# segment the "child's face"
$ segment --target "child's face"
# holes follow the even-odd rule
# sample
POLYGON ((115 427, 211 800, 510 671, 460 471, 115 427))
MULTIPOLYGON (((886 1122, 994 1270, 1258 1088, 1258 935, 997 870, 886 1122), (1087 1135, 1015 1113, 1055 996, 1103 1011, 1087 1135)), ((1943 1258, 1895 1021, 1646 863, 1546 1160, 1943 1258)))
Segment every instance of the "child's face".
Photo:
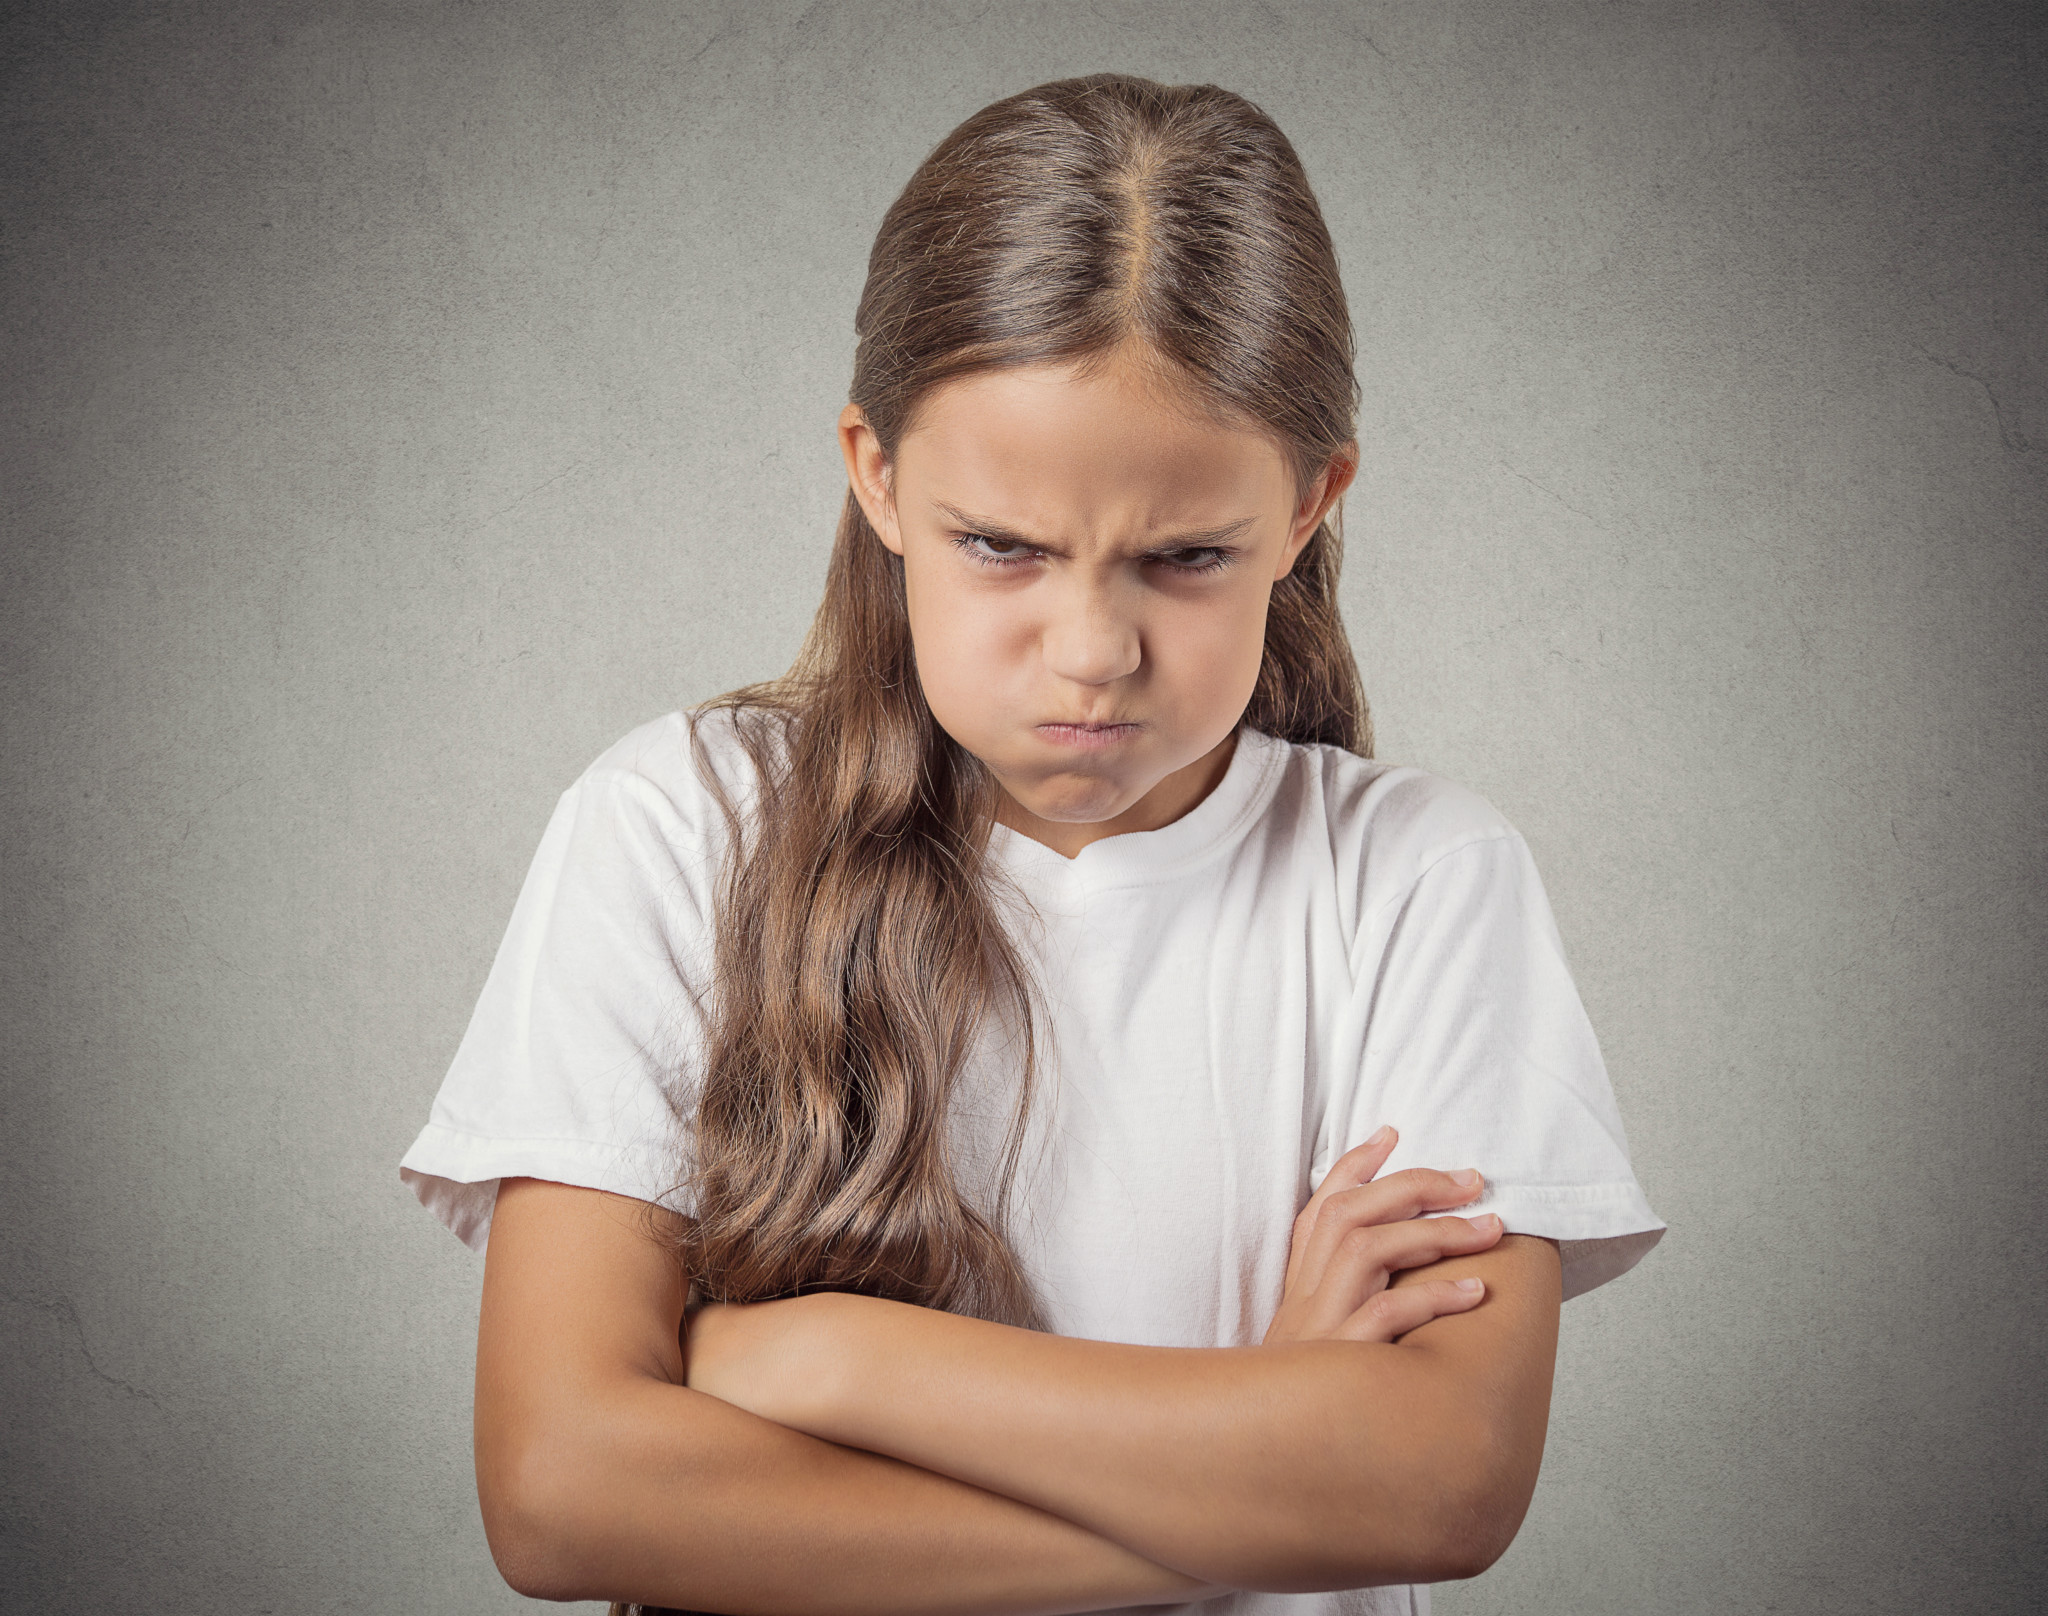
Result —
POLYGON ((940 726, 991 769, 1008 796, 999 817, 1069 856, 1094 839, 1167 824, 1205 796, 1229 763, 1229 739, 1255 688, 1270 593, 1350 479, 1355 461, 1337 460, 1298 500, 1283 452, 1263 434, 1219 425, 1177 405, 1132 364, 1113 364, 1088 380, 1054 366, 981 373, 944 386, 930 397, 889 465, 856 406, 848 406, 839 429, 854 490, 884 543, 903 558, 910 625, 922 688, 940 726))

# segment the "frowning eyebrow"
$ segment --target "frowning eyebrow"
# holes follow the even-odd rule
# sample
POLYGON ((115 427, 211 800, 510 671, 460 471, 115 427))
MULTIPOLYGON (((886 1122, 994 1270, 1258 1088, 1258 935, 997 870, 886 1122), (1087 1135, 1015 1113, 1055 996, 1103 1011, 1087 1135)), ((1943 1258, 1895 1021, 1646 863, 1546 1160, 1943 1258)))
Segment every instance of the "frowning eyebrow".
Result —
MULTIPOLYGON (((1062 553, 1058 546, 1019 532, 1002 524, 935 500, 935 507, 962 530, 990 539, 1019 544, 1056 554, 1062 553)), ((1147 554, 1222 546, 1240 537, 1255 523, 1255 518, 1246 517, 1220 527, 1169 534, 1148 544, 1147 554)))

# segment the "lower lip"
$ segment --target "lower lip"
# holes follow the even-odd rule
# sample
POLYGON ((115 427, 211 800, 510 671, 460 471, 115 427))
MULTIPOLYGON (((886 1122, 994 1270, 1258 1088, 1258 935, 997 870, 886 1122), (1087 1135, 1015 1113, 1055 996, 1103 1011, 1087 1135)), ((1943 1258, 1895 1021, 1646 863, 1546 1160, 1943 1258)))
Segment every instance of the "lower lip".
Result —
POLYGON ((1088 727, 1060 724, 1037 725, 1037 733, 1051 744, 1082 750, 1097 750, 1106 749, 1136 736, 1141 726, 1134 724, 1088 727))

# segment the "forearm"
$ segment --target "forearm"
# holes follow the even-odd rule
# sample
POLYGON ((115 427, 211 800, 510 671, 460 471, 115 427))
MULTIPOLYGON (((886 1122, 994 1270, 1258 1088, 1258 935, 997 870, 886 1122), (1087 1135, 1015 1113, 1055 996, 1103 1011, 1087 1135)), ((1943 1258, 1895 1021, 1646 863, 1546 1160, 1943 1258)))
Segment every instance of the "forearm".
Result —
POLYGON ((1555 1258, 1537 1241, 1487 1271, 1534 1275, 1463 1319, 1436 1321, 1391 1346, 1331 1341, 1242 1349, 1156 1349, 1053 1337, 858 1297, 808 1297, 817 1323, 788 1337, 814 1360, 775 1373, 789 1401, 763 1412, 831 1440, 883 1452, 1081 1523, 1153 1560, 1218 1583, 1284 1591, 1471 1576, 1506 1545, 1533 1488, 1547 1414, 1550 1344, 1512 1353, 1498 1343, 1522 1325, 1517 1310, 1541 1317, 1544 1264, 1554 1285, 1555 1258))
MULTIPOLYGON (((521 1591, 556 1599, 621 1599, 754 1616, 918 1616, 922 1613, 1055 1613, 1206 1597, 1217 1591, 1057 1516, 892 1458, 833 1445, 680 1387, 649 1380, 578 1400, 558 1439, 511 1467, 545 1479, 526 1489, 518 1506, 497 1506, 484 1488, 493 1544, 528 1544, 532 1563, 522 1568, 517 1547, 501 1555, 501 1567, 521 1591), (533 1518, 529 1532, 507 1517, 524 1508, 533 1518)), ((550 1423, 533 1420, 525 1429, 546 1432, 550 1423)))
POLYGON ((862 1390, 810 1421, 832 1440, 893 1455, 1083 1524, 1158 1561, 1213 1580, 1273 1590, 1351 1587, 1374 1581, 1437 1580, 1442 1512, 1457 1505, 1446 1469, 1460 1417, 1396 1347, 1337 1342, 1223 1350, 1132 1347, 998 1330, 945 1316, 902 1309, 848 1321, 849 1371, 862 1374, 862 1390))
POLYGON ((680 1334, 685 1278, 646 1225, 672 1216, 617 1196, 533 1180, 510 1180, 499 1191, 486 1268, 477 1362, 475 1445, 479 1498, 492 1550, 509 1583, 530 1596, 559 1599, 612 1599, 757 1616, 836 1616, 1064 1612, 1201 1597, 1201 1586, 1059 1517, 895 1460, 831 1445, 686 1388, 680 1334))

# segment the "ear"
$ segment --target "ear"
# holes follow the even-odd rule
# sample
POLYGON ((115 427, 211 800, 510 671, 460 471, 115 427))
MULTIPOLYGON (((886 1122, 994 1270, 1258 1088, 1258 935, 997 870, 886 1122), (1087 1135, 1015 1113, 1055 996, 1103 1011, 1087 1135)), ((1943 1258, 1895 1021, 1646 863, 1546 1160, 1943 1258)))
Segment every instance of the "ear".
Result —
POLYGON ((1288 575, 1301 552, 1354 480, 1359 466, 1359 448, 1355 439, 1337 449, 1318 476, 1305 490, 1296 508, 1294 520, 1281 554, 1279 567, 1274 576, 1275 582, 1288 575))
POLYGON ((900 556, 904 551, 893 497, 892 470, 878 439, 859 406, 849 403, 841 412, 837 429, 850 487, 865 516, 888 549, 900 556))

